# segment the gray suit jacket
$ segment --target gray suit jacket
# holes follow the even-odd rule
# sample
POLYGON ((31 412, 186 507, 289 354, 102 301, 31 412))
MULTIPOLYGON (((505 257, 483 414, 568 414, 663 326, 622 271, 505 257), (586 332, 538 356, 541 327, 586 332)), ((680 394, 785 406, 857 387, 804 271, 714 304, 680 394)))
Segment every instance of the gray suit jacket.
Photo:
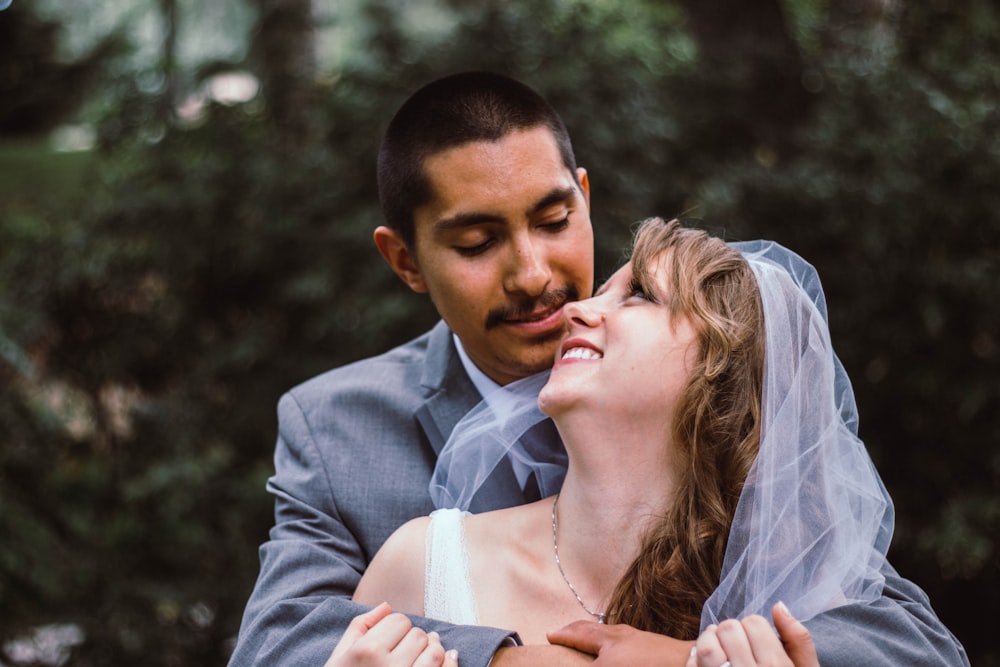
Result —
MULTIPOLYGON (((279 401, 279 434, 275 456, 275 473, 267 485, 275 500, 276 520, 269 539, 260 549, 261 572, 246 609, 231 665, 322 666, 353 616, 365 610, 349 600, 368 563, 388 536, 404 522, 433 510, 427 488, 437 455, 457 421, 481 399, 459 361, 448 327, 442 322, 425 335, 384 354, 325 373, 293 389, 279 401)), ((842 607, 809 622, 823 665, 968 665, 960 645, 934 615, 922 590, 890 571, 884 597, 873 605, 842 607)), ((446 647, 458 649, 463 667, 484 667, 510 632, 485 627, 456 627, 425 619, 415 619, 422 628, 438 630, 446 647)), ((526 500, 514 481, 500 473, 490 503, 498 508, 526 500)))

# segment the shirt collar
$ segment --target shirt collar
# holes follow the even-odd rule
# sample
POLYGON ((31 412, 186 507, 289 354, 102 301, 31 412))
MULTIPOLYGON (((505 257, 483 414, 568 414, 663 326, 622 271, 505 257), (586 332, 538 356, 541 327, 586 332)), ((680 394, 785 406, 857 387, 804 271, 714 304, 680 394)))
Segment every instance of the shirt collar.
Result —
POLYGON ((500 387, 500 385, 490 378, 482 371, 477 367, 467 354, 458 336, 453 333, 452 336, 462 364, 468 376, 482 397, 486 396, 500 387))

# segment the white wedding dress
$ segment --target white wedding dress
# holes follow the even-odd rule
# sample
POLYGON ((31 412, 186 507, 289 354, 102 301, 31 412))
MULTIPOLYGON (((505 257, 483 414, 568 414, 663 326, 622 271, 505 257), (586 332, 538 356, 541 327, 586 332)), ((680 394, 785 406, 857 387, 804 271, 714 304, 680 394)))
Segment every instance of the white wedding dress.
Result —
POLYGON ((464 518, 468 513, 458 509, 443 509, 432 512, 426 534, 424 616, 456 624, 478 625, 478 618, 469 571, 469 556, 465 539, 464 518))

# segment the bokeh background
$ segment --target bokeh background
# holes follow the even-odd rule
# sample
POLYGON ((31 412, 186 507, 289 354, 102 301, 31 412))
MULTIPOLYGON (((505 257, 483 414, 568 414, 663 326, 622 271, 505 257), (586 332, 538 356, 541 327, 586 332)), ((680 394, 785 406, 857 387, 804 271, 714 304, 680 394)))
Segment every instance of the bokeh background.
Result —
POLYGON ((428 301, 408 292, 384 266, 369 238, 379 220, 373 161, 383 127, 398 104, 420 84, 449 72, 479 67, 511 74, 542 91, 566 119, 581 163, 589 169, 601 278, 619 263, 633 223, 646 216, 688 214, 728 240, 774 237, 815 263, 826 286, 836 347, 856 384, 863 436, 897 504, 892 562, 927 590, 938 613, 964 643, 975 666, 1000 665, 996 623, 1000 616, 1000 105, 1000 9, 989 0, 481 0, 181 0, 85 2, 2 0, 0 15, 0 664, 224 665, 272 518, 264 483, 271 469, 276 401, 283 390, 330 367, 387 349, 422 331, 436 319, 428 301))

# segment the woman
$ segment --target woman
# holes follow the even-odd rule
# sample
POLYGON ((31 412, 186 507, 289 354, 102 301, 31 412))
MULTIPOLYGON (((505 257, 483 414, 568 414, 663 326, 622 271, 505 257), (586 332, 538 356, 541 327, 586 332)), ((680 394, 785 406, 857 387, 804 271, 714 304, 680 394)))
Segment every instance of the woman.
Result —
MULTIPOLYGON (((459 623, 477 623, 516 629, 525 643, 546 643, 546 630, 582 619, 622 624, 673 637, 699 640, 698 663, 715 667, 756 642, 779 647, 773 634, 747 632, 743 642, 719 642, 716 622, 764 613, 782 599, 803 619, 843 603, 872 599, 881 592, 880 568, 891 531, 891 508, 867 455, 851 430, 856 421, 850 386, 830 346, 822 294, 810 266, 773 243, 741 250, 678 224, 651 218, 639 228, 631 260, 590 299, 566 306, 567 336, 536 404, 556 424, 570 460, 560 493, 536 503, 477 515, 449 509, 405 524, 379 551, 359 585, 354 599, 372 604, 387 600, 393 608, 459 623)), ((543 416, 532 408, 531 380, 525 390, 507 387, 457 429, 440 460, 437 493, 464 504, 498 459, 518 456, 518 436, 543 416), (491 440, 483 433, 505 433, 491 440)), ((548 469, 534 470, 546 488, 548 469)))

